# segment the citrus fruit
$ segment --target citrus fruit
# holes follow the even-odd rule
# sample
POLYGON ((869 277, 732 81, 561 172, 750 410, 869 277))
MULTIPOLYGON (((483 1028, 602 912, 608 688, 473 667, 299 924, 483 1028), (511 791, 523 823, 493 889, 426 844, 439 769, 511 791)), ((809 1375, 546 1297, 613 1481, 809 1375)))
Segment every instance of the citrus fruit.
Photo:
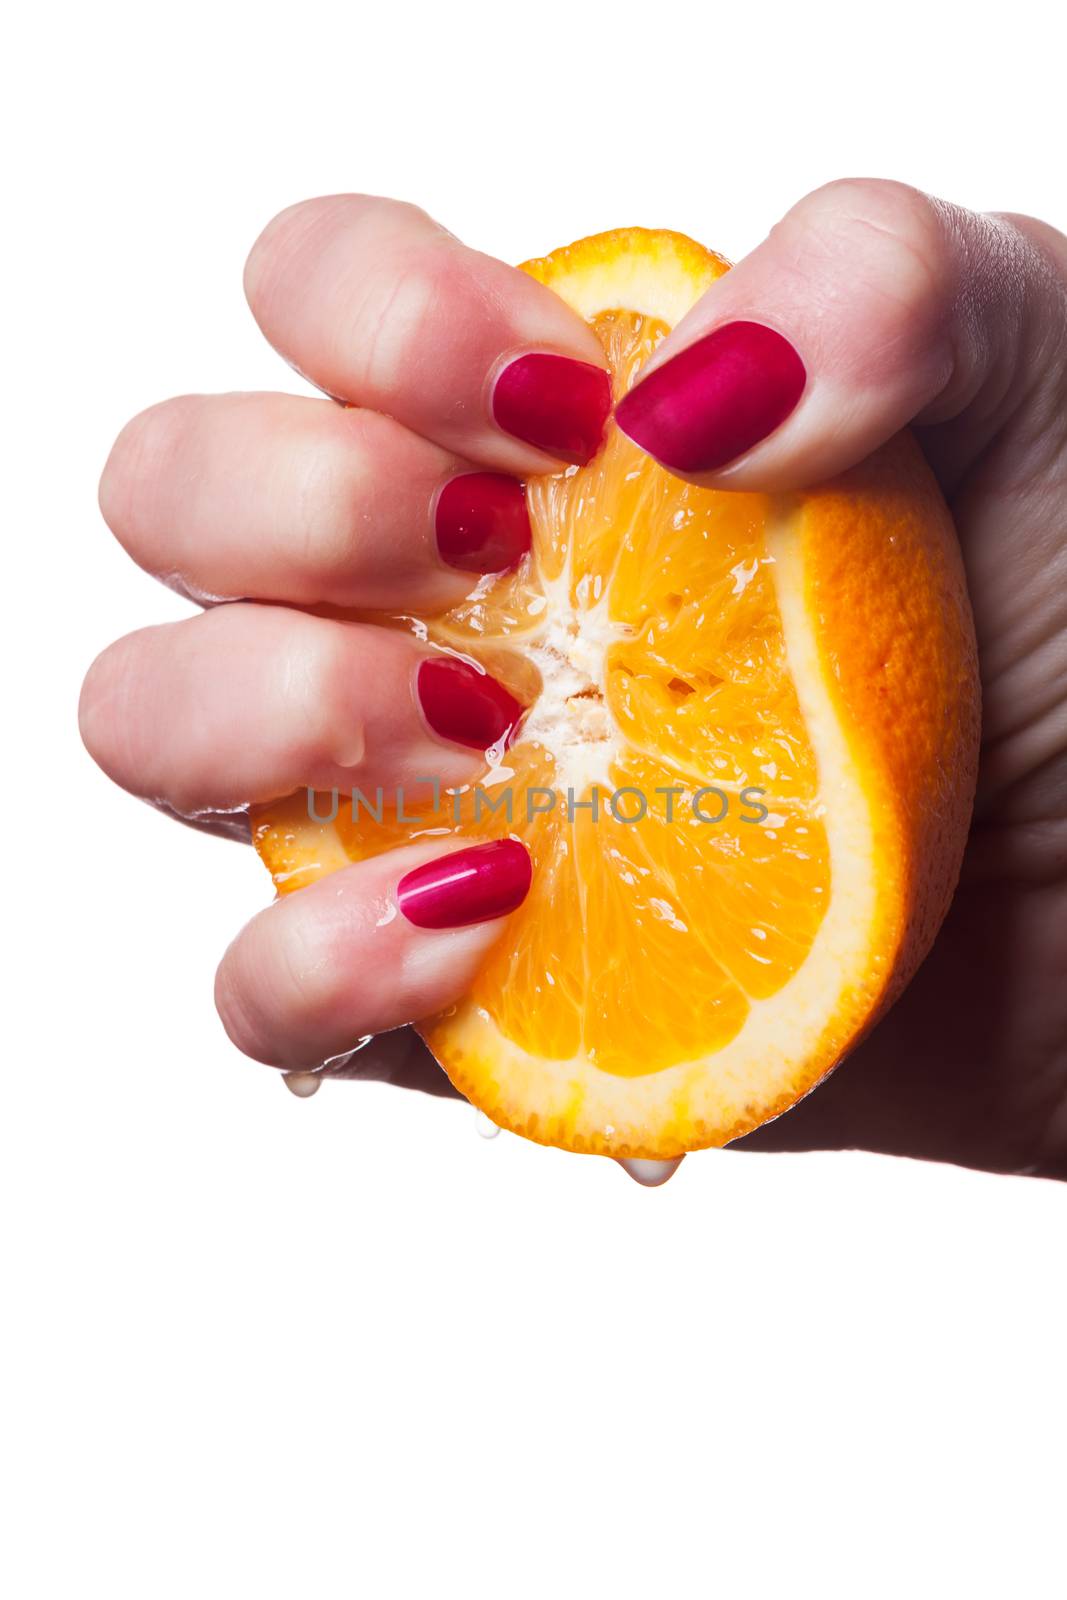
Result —
MULTIPOLYGON (((976 767, 979 703, 972 622, 951 518, 915 441, 902 434, 842 478, 789 498, 698 489, 669 475, 611 424, 593 461, 528 482, 533 549, 515 571, 481 579, 465 601, 442 615, 384 619, 491 671, 528 709, 510 748, 491 752, 481 784, 377 807, 349 803, 311 818, 306 793, 256 811, 253 836, 281 894, 293 892, 329 870, 419 837, 514 835, 531 849, 534 883, 464 997, 419 1029, 454 1085, 501 1127, 567 1149, 658 1161, 729 1141, 789 1108, 831 1069, 900 991, 931 943, 952 895, 966 835, 976 767)), ((727 262, 676 233, 629 228, 589 238, 524 267, 566 300, 597 332, 620 398, 671 327, 726 269, 727 262)))

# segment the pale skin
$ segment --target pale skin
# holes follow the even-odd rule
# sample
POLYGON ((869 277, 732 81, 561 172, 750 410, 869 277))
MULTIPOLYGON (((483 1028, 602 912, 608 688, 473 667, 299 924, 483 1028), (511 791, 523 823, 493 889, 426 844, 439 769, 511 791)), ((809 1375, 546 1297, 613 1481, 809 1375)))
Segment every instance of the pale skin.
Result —
MULTIPOLYGON (((593 333, 550 292, 510 267, 467 249, 417 208, 373 197, 337 196, 290 207, 256 241, 245 274, 250 309, 273 346, 332 399, 270 394, 180 397, 150 409, 124 428, 104 469, 100 504, 110 527, 135 562, 205 606, 199 616, 120 639, 94 662, 82 691, 81 731, 92 756, 118 784, 181 818, 248 838, 241 807, 300 789, 386 785, 432 770, 448 784, 474 780, 484 768, 479 756, 430 732, 411 690, 421 646, 393 632, 309 614, 305 607, 438 608, 463 597, 473 580, 438 557, 431 508, 441 484, 458 472, 486 470, 523 477, 559 467, 559 461, 498 428, 486 399, 503 361, 530 349, 604 365, 593 333)), ((803 355, 809 383, 793 415, 746 455, 698 481, 724 488, 789 491, 846 469, 907 423, 914 426, 955 513, 975 613, 984 699, 979 797, 959 891, 936 947, 903 998, 834 1076, 795 1110, 740 1143, 762 1149, 864 1148, 1001 1170, 1067 1177, 1067 238, 1030 217, 978 216, 890 182, 847 179, 806 196, 692 311, 657 352, 657 364, 725 322, 743 318, 777 328, 803 355)), ((443 1007, 465 989, 501 924, 432 931, 381 913, 407 869, 442 852, 431 843, 353 866, 257 915, 223 955, 215 994, 224 1026, 241 1051, 286 1071, 310 1070, 368 1034, 402 1028, 355 1059, 352 1071, 442 1091, 448 1086, 405 1023, 443 1007)))

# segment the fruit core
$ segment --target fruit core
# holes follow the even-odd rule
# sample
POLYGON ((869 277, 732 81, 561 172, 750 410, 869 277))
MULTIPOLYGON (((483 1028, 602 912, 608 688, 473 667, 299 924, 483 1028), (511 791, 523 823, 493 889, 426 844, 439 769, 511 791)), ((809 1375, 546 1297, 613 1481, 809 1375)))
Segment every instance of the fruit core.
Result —
POLYGON ((517 741, 541 746, 554 759, 556 785, 580 792, 593 783, 612 788, 610 768, 619 751, 618 733, 606 701, 606 663, 609 646, 633 632, 627 625, 608 618, 606 594, 587 607, 568 604, 565 592, 549 596, 549 619, 541 636, 524 651, 540 675, 541 690, 522 726, 517 741))

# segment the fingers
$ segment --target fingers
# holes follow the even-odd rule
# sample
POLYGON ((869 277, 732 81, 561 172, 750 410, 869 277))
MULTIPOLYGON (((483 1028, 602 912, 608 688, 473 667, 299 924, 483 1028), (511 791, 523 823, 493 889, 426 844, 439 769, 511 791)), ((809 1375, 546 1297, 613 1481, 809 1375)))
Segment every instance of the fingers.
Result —
POLYGON ((832 475, 859 461, 911 420, 941 424, 961 419, 944 441, 946 474, 958 477, 1015 407, 1035 365, 1026 357, 1063 341, 1064 291, 1038 245, 1012 221, 968 213, 896 183, 852 179, 829 185, 802 200, 755 251, 713 286, 663 344, 642 380, 616 410, 622 429, 671 470, 699 482, 740 489, 789 490, 832 475))
POLYGON ((610 385, 601 349, 590 328, 553 293, 518 270, 465 247, 416 207, 356 194, 315 199, 288 209, 270 223, 252 250, 244 277, 249 304, 267 338, 295 367, 333 397, 384 412, 425 437, 483 466, 522 475, 550 470, 561 461, 584 462, 596 452, 610 406, 610 385))
POLYGON ((280 900, 253 919, 232 944, 220 965, 215 998, 225 1029, 238 1048, 254 1058, 293 1071, 313 1067, 351 1048, 358 1039, 431 1014, 451 1004, 469 985, 487 951, 504 930, 503 919, 523 901, 530 885, 530 858, 523 844, 508 839, 442 852, 440 844, 411 846, 354 865, 280 900))
POLYGON ((187 396, 155 406, 131 421, 115 443, 101 482, 100 498, 105 520, 139 565, 196 599, 270 598, 300 604, 329 603, 373 609, 446 609, 471 590, 471 572, 495 572, 515 564, 529 547, 529 526, 522 486, 510 476, 476 472, 472 465, 420 438, 387 416, 282 394, 187 396))
POLYGON ((504 747, 524 709, 499 684, 467 663, 425 650, 406 634, 368 625, 332 621, 276 607, 234 603, 181 622, 142 630, 111 645, 93 665, 83 688, 80 712, 83 740, 96 761, 123 788, 186 817, 231 810, 304 788, 350 790, 413 785, 432 776, 445 786, 467 782, 483 768, 487 749, 504 747))

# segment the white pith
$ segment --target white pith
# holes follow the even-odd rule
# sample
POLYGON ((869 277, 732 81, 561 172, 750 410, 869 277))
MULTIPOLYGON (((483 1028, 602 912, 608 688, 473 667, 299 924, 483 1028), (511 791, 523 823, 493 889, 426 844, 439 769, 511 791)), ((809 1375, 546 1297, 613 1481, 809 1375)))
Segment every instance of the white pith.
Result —
POLYGON ((543 632, 521 648, 541 674, 541 691, 523 723, 516 744, 538 745, 554 758, 553 782, 559 791, 579 796, 594 785, 610 793, 614 786, 610 767, 622 746, 605 699, 605 663, 610 644, 631 634, 628 626, 609 619, 607 591, 595 598, 592 605, 581 604, 590 595, 579 592, 579 607, 570 604, 570 569, 545 585, 547 622, 543 632))

